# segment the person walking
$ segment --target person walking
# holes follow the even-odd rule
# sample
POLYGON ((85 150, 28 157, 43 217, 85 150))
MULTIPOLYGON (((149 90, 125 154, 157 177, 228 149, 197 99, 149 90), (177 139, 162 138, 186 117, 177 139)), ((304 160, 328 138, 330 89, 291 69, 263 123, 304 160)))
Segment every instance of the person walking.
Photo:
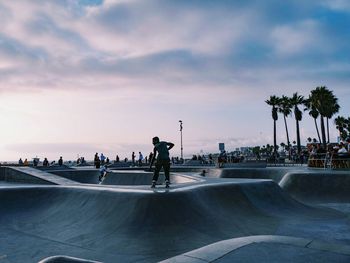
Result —
POLYGON ((154 147, 152 159, 150 161, 150 169, 151 169, 154 161, 156 158, 155 170, 153 175, 151 188, 155 188, 159 175, 159 173, 162 167, 163 167, 164 172, 165 176, 165 182, 166 188, 168 188, 170 183, 170 165, 169 150, 173 148, 174 144, 170 142, 160 141, 159 137, 154 137, 152 140, 154 147))

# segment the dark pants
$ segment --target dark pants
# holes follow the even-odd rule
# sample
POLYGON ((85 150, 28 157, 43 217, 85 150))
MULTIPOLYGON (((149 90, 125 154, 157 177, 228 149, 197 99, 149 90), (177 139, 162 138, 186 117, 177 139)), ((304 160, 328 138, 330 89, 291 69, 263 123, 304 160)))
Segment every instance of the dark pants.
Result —
POLYGON ((157 181, 159 176, 159 173, 162 167, 163 167, 164 172, 165 176, 165 180, 170 181, 170 160, 157 160, 155 165, 155 169, 152 181, 157 181))

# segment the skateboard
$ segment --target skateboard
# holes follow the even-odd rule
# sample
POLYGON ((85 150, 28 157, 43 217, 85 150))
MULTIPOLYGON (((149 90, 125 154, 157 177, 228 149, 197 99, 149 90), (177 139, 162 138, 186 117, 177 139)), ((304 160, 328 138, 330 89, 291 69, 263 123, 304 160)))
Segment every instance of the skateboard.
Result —
MULTIPOLYGON (((165 188, 170 188, 170 183, 166 183, 165 186, 165 188)), ((155 189, 153 188, 156 188, 156 184, 152 184, 151 187, 151 188, 155 189)))

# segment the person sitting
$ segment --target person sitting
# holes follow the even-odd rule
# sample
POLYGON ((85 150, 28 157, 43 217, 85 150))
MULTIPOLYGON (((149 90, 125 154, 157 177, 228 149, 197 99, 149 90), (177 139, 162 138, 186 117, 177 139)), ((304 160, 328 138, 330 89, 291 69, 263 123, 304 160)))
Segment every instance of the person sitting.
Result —
POLYGON ((339 154, 343 154, 348 152, 347 149, 346 149, 344 144, 342 143, 339 144, 339 149, 337 153, 339 154))
POLYGON ((21 158, 20 158, 18 162, 18 163, 21 167, 23 164, 23 162, 21 158))

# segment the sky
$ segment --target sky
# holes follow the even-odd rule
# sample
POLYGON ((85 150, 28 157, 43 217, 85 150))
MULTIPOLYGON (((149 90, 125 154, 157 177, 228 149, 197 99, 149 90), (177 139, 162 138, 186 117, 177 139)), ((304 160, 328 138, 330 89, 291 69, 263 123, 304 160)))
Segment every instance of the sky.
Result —
MULTIPOLYGON (((103 153, 113 160, 116 155, 130 158, 132 151, 148 154, 152 149, 151 139, 155 136, 174 143, 173 156, 180 155, 180 141, 179 120, 183 120, 183 139, 184 155, 213 152, 218 152, 218 142, 224 142, 228 152, 242 146, 253 146, 273 143, 273 125, 270 107, 265 102, 271 95, 290 96, 295 92, 307 97, 311 90, 319 86, 327 86, 338 97, 341 108, 339 114, 346 117, 350 115, 350 2, 346 0, 265 0, 63 0, 10 0, 0 0, 0 139, 0 160, 17 160, 21 157, 30 159, 36 156, 56 161, 61 155, 66 160, 82 156, 91 160, 95 152, 103 153)), ((305 112, 301 127, 302 144, 309 137, 316 137, 313 121, 305 112)), ((287 141, 281 116, 277 126, 278 143, 287 141)), ((291 140, 295 140, 295 122, 292 115, 288 120, 291 140)), ((331 140, 336 141, 337 131, 331 121, 331 140)))

